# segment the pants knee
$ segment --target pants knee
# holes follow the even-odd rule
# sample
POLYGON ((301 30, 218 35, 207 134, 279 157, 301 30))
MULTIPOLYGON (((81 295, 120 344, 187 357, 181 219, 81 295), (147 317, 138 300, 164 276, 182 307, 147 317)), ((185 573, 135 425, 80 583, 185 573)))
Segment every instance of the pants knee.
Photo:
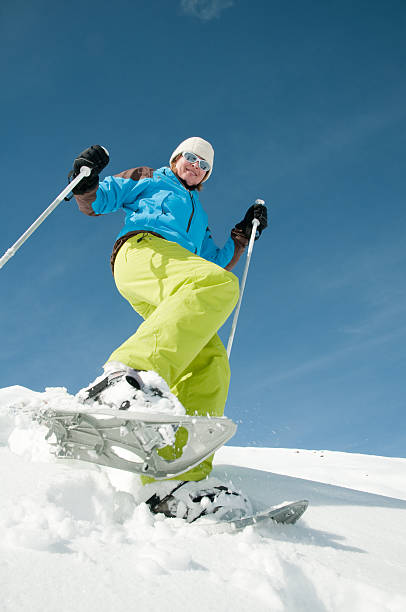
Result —
MULTIPOLYGON (((216 309, 220 309, 227 318, 230 315, 238 300, 239 296, 239 278, 229 271, 209 262, 205 262, 205 266, 198 270, 193 283, 194 289, 201 290, 206 294, 208 300, 216 309)), ((205 299, 202 294, 202 299, 205 299)))
POLYGON ((238 301, 239 297, 239 280, 237 276, 232 273, 228 271, 224 271, 226 276, 226 278, 229 284, 229 288, 228 295, 230 305, 230 309, 233 310, 238 301))

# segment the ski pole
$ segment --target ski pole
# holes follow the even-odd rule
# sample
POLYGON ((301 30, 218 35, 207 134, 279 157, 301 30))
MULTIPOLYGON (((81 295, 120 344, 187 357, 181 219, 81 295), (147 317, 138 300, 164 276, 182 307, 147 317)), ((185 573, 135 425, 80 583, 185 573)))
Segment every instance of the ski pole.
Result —
MULTIPOLYGON (((249 243, 247 253, 246 263, 241 283, 240 294, 238 302, 235 311, 233 319, 232 326, 228 342, 227 349, 227 354, 229 358, 231 351, 240 309, 245 286, 251 257, 256 234, 257 228, 260 223, 258 219, 254 218, 251 225, 253 225, 249 243)), ((264 205, 264 201, 258 198, 255 203, 258 204, 264 205)))
POLYGON ((4 254, 0 259, 0 270, 16 252, 22 245, 35 231, 47 217, 64 199, 83 178, 90 176, 91 172, 90 168, 86 166, 82 166, 79 173, 67 186, 48 207, 36 220, 4 254))

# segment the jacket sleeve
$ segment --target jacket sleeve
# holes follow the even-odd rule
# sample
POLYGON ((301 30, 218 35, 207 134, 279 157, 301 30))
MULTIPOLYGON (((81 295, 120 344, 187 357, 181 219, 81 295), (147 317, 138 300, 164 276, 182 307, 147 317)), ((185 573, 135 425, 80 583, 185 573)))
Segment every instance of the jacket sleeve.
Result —
POLYGON ((249 241, 245 236, 243 231, 235 227, 231 231, 231 238, 234 243, 234 253, 232 258, 225 268, 228 270, 230 270, 235 266, 239 260, 249 242, 249 241))
POLYGON ((90 216, 96 216, 116 211, 120 208, 128 201, 133 201, 142 190, 145 184, 144 179, 151 178, 153 174, 154 170, 148 167, 139 167, 124 171, 114 176, 107 176, 99 185, 97 188, 84 194, 74 196, 81 212, 90 216))
POLYGON ((233 258, 234 252, 234 243, 231 237, 228 239, 223 248, 217 247, 211 235, 211 231, 207 227, 200 254, 204 258, 222 267, 226 268, 233 258))

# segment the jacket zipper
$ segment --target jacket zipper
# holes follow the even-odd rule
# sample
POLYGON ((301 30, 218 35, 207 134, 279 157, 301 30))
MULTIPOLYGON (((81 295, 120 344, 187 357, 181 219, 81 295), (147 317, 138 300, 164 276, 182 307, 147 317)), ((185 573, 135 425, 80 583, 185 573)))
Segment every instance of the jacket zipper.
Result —
POLYGON ((174 175, 175 177, 185 190, 188 191, 189 195, 191 199, 192 205, 192 212, 189 219, 186 232, 188 233, 190 228, 195 211, 195 205, 193 197, 191 192, 187 190, 178 178, 174 175))
POLYGON ((187 232, 188 234, 191 224, 194 214, 195 210, 195 206, 192 194, 189 192, 190 197, 192 202, 192 213, 191 213, 187 227, 187 232))

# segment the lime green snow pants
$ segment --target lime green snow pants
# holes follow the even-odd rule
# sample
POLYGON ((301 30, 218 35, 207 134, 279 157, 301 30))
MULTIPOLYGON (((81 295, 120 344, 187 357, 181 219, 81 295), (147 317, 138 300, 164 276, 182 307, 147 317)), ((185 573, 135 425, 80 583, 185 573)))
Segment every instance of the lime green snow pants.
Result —
MULTIPOLYGON (((114 277, 119 292, 144 319, 135 333, 111 354, 108 361, 119 361, 135 369, 155 371, 164 379, 190 415, 201 415, 222 416, 228 392, 230 371, 226 350, 216 332, 230 315, 238 299, 238 279, 234 274, 190 252, 177 244, 149 234, 139 234, 128 239, 119 250, 114 265, 114 277)), ((211 457, 178 478, 182 480, 201 480, 209 474, 212 468, 211 457)), ((174 450, 167 448, 160 452, 169 459, 174 450)), ((177 442, 180 448, 186 442, 181 440, 177 442)), ((149 482, 153 480, 144 477, 143 482, 149 482)))

